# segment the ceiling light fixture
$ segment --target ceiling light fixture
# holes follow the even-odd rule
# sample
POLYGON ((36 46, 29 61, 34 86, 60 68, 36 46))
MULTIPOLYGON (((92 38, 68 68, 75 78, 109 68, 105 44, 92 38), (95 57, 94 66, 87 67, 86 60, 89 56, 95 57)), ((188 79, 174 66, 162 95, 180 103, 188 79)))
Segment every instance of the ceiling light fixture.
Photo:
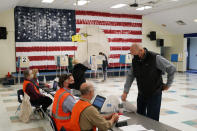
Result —
POLYGON ((144 6, 144 9, 151 9, 153 7, 151 6, 144 6))
POLYGON ((197 19, 193 19, 195 20, 193 21, 197 23, 197 19))
POLYGON ((50 3, 54 2, 54 0, 42 0, 42 3, 50 3))
POLYGON ((109 8, 121 8, 127 5, 128 4, 116 4, 118 5, 114 5, 111 7, 109 8))
POLYGON ((178 0, 172 0, 170 1, 176 2, 180 1, 178 0))
POLYGON ((146 5, 141 7, 136 8, 136 10, 141 11, 147 9, 151 9, 152 7, 153 6, 146 5))
POLYGON ((76 2, 72 5, 78 6, 82 6, 90 2, 91 1, 85 0, 80 0, 76 2))
POLYGON ((141 11, 145 9, 145 7, 140 7, 135 10, 141 11))

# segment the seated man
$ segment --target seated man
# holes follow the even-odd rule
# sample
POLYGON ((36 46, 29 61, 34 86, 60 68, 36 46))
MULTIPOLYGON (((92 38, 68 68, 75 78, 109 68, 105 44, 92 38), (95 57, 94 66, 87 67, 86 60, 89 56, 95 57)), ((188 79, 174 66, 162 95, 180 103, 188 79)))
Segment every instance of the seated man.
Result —
POLYGON ((71 74, 67 75, 65 74, 61 76, 60 76, 59 80, 59 84, 58 82, 60 88, 56 93, 54 97, 54 100, 52 110, 52 117, 54 120, 58 131, 67 131, 67 128, 71 125, 69 125, 71 114, 72 109, 76 102, 74 98, 71 94, 70 86, 69 85, 74 83, 74 80, 72 75, 71 74))
POLYGON ((34 106, 39 106, 41 105, 44 112, 45 112, 50 105, 51 105, 52 101, 52 99, 46 96, 42 95, 34 84, 33 84, 31 80, 32 78, 32 71, 28 70, 25 70, 24 73, 24 78, 23 89, 24 93, 26 93, 30 98, 30 103, 34 106))
POLYGON ((71 117, 70 126, 71 130, 70 128, 69 131, 91 131, 91 130, 95 131, 97 126, 98 130, 106 131, 112 127, 113 123, 117 121, 119 117, 117 113, 112 114, 107 116, 102 116, 95 107, 90 104, 90 102, 94 95, 94 88, 92 84, 88 83, 83 83, 80 88, 81 96, 80 100, 77 102, 73 108, 71 117))

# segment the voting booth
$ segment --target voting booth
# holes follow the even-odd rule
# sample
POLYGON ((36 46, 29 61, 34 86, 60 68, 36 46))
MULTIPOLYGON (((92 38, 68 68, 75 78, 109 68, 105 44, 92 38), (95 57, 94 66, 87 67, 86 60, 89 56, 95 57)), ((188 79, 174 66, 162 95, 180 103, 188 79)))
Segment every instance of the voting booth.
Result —
POLYGON ((131 64, 132 63, 133 55, 129 54, 126 54, 125 59, 125 63, 127 64, 131 64))
MULTIPOLYGON (((121 64, 125 64, 125 72, 126 72, 126 64, 131 64, 132 63, 133 55, 132 55, 129 53, 130 54, 120 55, 119 63, 121 64)), ((120 76, 121 69, 121 65, 120 67, 119 76, 120 76)), ((126 73, 125 73, 125 74, 126 74, 126 73)))
MULTIPOLYGON (((60 70, 60 75, 61 75, 61 67, 67 67, 68 68, 69 65, 69 60, 68 60, 69 59, 67 55, 61 55, 61 56, 57 56, 55 57, 56 66, 59 67, 60 70)), ((57 76, 57 73, 56 73, 56 76, 57 76)), ((56 71, 57 72, 57 71, 56 71)))
POLYGON ((120 60, 118 61, 122 64, 131 64, 132 62, 132 58, 133 58, 131 54, 128 54, 124 55, 120 55, 120 60))
POLYGON ((60 66, 66 66, 67 67, 69 65, 68 60, 68 56, 60 56, 60 66))
POLYGON ((103 60, 105 60, 105 57, 101 55, 97 55, 99 56, 96 56, 97 61, 97 65, 99 65, 99 66, 103 64, 103 60))
POLYGON ((171 62, 173 62, 176 66, 177 71, 179 68, 179 62, 182 62, 183 60, 183 54, 181 53, 177 54, 171 54, 171 62))

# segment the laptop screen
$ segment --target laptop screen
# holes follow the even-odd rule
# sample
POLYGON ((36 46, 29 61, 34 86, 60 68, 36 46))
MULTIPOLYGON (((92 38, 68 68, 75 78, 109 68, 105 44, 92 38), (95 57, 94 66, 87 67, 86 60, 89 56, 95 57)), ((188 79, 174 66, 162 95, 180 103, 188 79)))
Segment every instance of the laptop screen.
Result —
POLYGON ((99 95, 98 94, 94 100, 93 104, 91 105, 95 106, 98 110, 101 110, 102 107, 106 99, 106 98, 99 95))
POLYGON ((54 81, 53 86, 53 90, 56 91, 57 90, 58 82, 56 81, 54 81))

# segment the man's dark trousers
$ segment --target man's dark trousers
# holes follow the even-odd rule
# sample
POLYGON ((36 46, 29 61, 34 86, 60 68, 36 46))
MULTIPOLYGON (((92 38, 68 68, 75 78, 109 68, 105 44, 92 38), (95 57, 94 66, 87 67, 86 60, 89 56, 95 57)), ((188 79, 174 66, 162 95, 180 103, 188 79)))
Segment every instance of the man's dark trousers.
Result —
POLYGON ((140 94, 138 94, 137 103, 137 113, 141 114, 142 115, 146 116, 153 119, 157 121, 159 121, 160 109, 161 106, 162 92, 158 92, 154 94, 151 97, 147 98, 140 94))

